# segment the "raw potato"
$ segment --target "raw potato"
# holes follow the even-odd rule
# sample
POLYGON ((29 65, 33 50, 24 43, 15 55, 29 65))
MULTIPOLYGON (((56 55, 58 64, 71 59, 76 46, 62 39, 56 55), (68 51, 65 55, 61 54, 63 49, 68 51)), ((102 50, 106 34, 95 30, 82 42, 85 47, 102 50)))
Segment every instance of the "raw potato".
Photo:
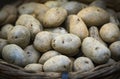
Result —
POLYGON ((70 71, 72 70, 72 64, 70 59, 66 56, 62 55, 57 55, 59 56, 55 56, 51 58, 44 63, 43 68, 45 72, 57 72, 70 71))
POLYGON ((34 40, 34 46, 38 51, 43 53, 51 49, 52 49, 51 44, 52 38, 52 34, 51 33, 46 31, 41 31, 43 32, 39 32, 36 36, 34 40))
POLYGON ((7 39, 9 32, 13 29, 13 25, 9 24, 4 25, 1 29, 1 37, 5 39, 7 39))
POLYGON ((67 11, 63 8, 59 7, 55 7, 50 9, 45 13, 43 21, 43 26, 46 27, 57 27, 63 23, 67 16, 67 11))
POLYGON ((31 64, 29 64, 24 67, 25 70, 38 72, 42 72, 43 70, 43 65, 35 63, 31 64))
POLYGON ((106 46, 108 45, 101 39, 101 38, 99 34, 99 31, 97 27, 96 26, 92 26, 89 28, 89 33, 91 38, 92 36, 94 38, 106 46))
POLYGON ((29 44, 30 40, 30 33, 28 29, 24 26, 18 25, 17 25, 9 32, 8 37, 8 42, 11 43, 18 45, 23 48, 24 48, 29 44))
POLYGON ((79 51, 80 46, 81 44, 81 40, 78 36, 71 34, 64 34, 60 35, 56 36, 58 37, 53 38, 52 43, 52 45, 53 49, 54 49, 59 52, 68 56, 72 56, 76 55, 79 51))
POLYGON ((60 7, 62 7, 67 10, 67 11, 69 15, 72 14, 76 14, 81 10, 86 7, 87 7, 87 5, 80 3, 76 1, 70 1, 65 3, 60 7))
POLYGON ((68 18, 68 23, 67 27, 69 28, 69 32, 78 36, 78 38, 79 36, 81 40, 82 40, 87 37, 88 37, 89 33, 87 27, 84 22, 83 22, 81 18, 80 18, 76 15, 70 15, 68 18))
POLYGON ((100 35, 102 39, 106 42, 111 43, 117 41, 119 39, 120 31, 117 25, 113 23, 106 23, 108 24, 104 24, 100 29, 100 35))
POLYGON ((85 57, 78 57, 74 62, 74 71, 85 72, 90 70, 94 68, 94 64, 93 63, 89 58, 85 57))
POLYGON ((103 9, 95 6, 91 6, 86 8, 85 8, 80 11, 77 15, 82 18, 86 25, 90 27, 91 26, 100 26, 108 22, 109 22, 109 18, 110 18, 108 13, 106 13, 108 12, 103 9))
POLYGON ((27 58, 25 52, 22 50, 23 49, 18 46, 14 44, 8 44, 10 45, 6 45, 3 49, 2 52, 2 56, 4 60, 10 63, 15 64, 19 66, 25 66, 26 64, 27 58))
POLYGON ((60 55, 61 55, 59 52, 52 50, 45 52, 41 57, 39 60, 40 65, 41 64, 44 64, 46 61, 55 56, 60 55))
POLYGON ((37 63, 41 55, 40 52, 37 51, 33 46, 34 45, 31 45, 27 46, 24 50, 27 55, 28 61, 27 59, 27 64, 36 63, 37 63))
POLYGON ((82 43, 82 51, 85 56, 89 58, 93 61, 98 64, 102 64, 107 62, 109 59, 111 55, 111 53, 109 49, 103 44, 97 40, 91 37, 88 37, 84 39, 82 43))
POLYGON ((34 39, 35 35, 39 32, 43 30, 43 28, 40 22, 32 16, 27 14, 24 14, 20 16, 16 22, 16 25, 21 25, 26 27, 30 30, 32 39, 34 39), (29 18, 29 19, 28 20, 28 18, 29 18))
POLYGON ((120 60, 120 41, 115 41, 117 42, 113 42, 109 47, 109 48, 111 51, 111 57, 116 60, 120 60))
POLYGON ((62 4, 58 1, 48 1, 44 4, 48 7, 50 8, 57 7, 58 7, 62 4))
POLYGON ((63 34, 67 34, 69 32, 65 31, 67 30, 62 27, 57 27, 55 28, 48 28, 43 30, 48 31, 54 33, 63 34))
POLYGON ((0 59, 2 56, 1 52, 2 54, 2 51, 3 47, 7 45, 8 44, 7 40, 3 39, 0 38, 0 59))

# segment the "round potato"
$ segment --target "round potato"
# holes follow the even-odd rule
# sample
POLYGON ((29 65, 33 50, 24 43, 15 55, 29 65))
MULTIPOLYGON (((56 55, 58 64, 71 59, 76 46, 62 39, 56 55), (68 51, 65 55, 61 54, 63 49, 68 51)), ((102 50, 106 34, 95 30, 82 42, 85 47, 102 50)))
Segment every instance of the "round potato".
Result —
POLYGON ((4 60, 10 63, 15 64, 19 66, 25 66, 26 64, 27 58, 25 52, 22 50, 23 49, 18 46, 14 44, 10 44, 5 46, 4 47, 2 51, 2 56, 4 60))
POLYGON ((67 10, 68 14, 76 14, 81 10, 86 7, 88 6, 82 3, 80 3, 76 1, 71 1, 67 2, 60 6, 67 10))
POLYGON ((44 63, 43 68, 45 72, 57 72, 70 71, 72 70, 72 64, 70 59, 66 56, 62 55, 57 55, 59 56, 55 56, 51 58, 44 63), (58 63, 58 61, 59 61, 59 62, 58 63))
POLYGON ((91 6, 86 8, 85 8, 80 11, 77 15, 82 18, 86 25, 90 27, 91 26, 100 26, 108 22, 109 22, 110 17, 108 13, 106 13, 108 12, 103 9, 95 6, 91 6))
POLYGON ((41 31, 43 32, 39 32, 36 36, 34 40, 34 46, 38 51, 43 53, 51 49, 52 49, 51 44, 52 38, 52 34, 51 33, 46 31, 41 31))
POLYGON ((81 18, 80 18, 76 15, 70 15, 68 18, 68 23, 67 27, 69 28, 69 32, 76 35, 81 38, 82 41, 85 37, 88 37, 89 33, 86 25, 81 18))
POLYGON ((56 36, 58 37, 53 38, 52 43, 52 45, 53 49, 54 49, 59 52, 66 55, 71 56, 72 56, 76 55, 79 51, 80 46, 81 44, 81 40, 78 36, 71 34, 63 34, 61 35, 56 36))
POLYGON ((32 16, 27 14, 24 14, 20 16, 16 22, 16 25, 21 25, 27 27, 30 31, 32 40, 33 38, 34 40, 35 35, 39 32, 43 30, 43 28, 40 22, 32 16), (28 20, 28 18, 29 18, 29 19, 28 20))
POLYGON ((8 43, 8 41, 4 39, 0 39, 0 59, 2 56, 1 52, 2 54, 2 51, 3 47, 7 45, 8 43))
POLYGON ((111 51, 111 57, 116 60, 120 60, 120 41, 115 41, 117 42, 113 42, 109 47, 109 48, 111 51))
POLYGON ((94 64, 93 63, 89 58, 85 57, 78 57, 74 62, 74 71, 85 72, 90 70, 94 68, 94 64))
POLYGON ((43 65, 35 63, 31 63, 33 64, 29 64, 24 67, 25 70, 37 72, 42 72, 43 70, 43 65))
POLYGON ((82 51, 85 56, 89 58, 93 61, 98 64, 102 64, 107 62, 109 59, 111 55, 111 53, 109 49, 103 44, 97 40, 91 37, 88 37, 84 39, 82 43, 82 51))
POLYGON ((24 50, 27 55, 28 61, 27 59, 27 64, 36 63, 37 63, 41 55, 40 52, 37 51, 33 46, 34 45, 31 45, 27 46, 24 50))
POLYGON ((59 7, 55 7, 50 9, 45 13, 43 21, 43 26, 46 27, 57 27, 63 23, 67 16, 67 11, 63 8, 59 7))
POLYGON ((48 31, 54 33, 63 34, 67 34, 69 32, 65 31, 67 30, 62 27, 57 27, 55 28, 48 28, 43 30, 48 31))
POLYGON ((117 41, 119 38, 120 32, 119 28, 116 24, 112 23, 106 23, 108 24, 104 24, 100 29, 100 35, 102 39, 106 42, 111 43, 117 41))
POLYGON ((39 60, 40 65, 41 64, 44 64, 46 61, 55 56, 60 55, 60 53, 56 51, 52 50, 45 52, 41 57, 39 60))
POLYGON ((4 25, 1 29, 1 37, 5 39, 7 39, 9 32, 13 29, 13 25, 9 24, 4 25))
POLYGON ((16 44, 23 48, 24 48, 29 44, 30 40, 30 33, 28 29, 24 26, 18 25, 17 25, 9 32, 8 37, 8 42, 11 43, 16 44))

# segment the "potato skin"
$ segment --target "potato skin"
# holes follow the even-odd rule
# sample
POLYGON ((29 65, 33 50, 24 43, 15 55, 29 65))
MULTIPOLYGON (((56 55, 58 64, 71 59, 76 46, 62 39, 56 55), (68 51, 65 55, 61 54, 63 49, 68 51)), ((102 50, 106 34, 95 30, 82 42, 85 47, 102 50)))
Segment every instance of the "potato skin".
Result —
POLYGON ((118 60, 116 61, 120 60, 120 41, 115 41, 117 42, 113 42, 109 47, 109 48, 111 51, 111 57, 116 60, 118 60))
POLYGON ((50 9, 45 13, 43 21, 43 26, 46 27, 57 27, 63 23, 67 16, 67 11, 63 8, 59 7, 55 7, 50 9))
POLYGON ((100 29, 100 35, 102 39, 106 42, 111 43, 117 41, 119 39, 120 31, 117 25, 113 23, 106 23, 108 24, 104 24, 100 29), (108 26, 109 26, 109 27, 108 28, 108 26))
POLYGON ((30 31, 25 27, 20 25, 16 25, 10 32, 8 35, 8 42, 11 43, 19 45, 20 47, 24 48, 29 44, 30 40, 30 31))
POLYGON ((33 64, 29 64, 24 67, 25 70, 38 72, 42 72, 43 70, 43 65, 35 63, 31 63, 33 64))
POLYGON ((52 39, 52 45, 53 49, 54 49, 59 52, 66 55, 70 56, 74 56, 75 55, 79 52, 79 48, 81 44, 81 40, 78 36, 71 34, 61 34, 63 35, 58 35, 58 36, 52 39))
POLYGON ((67 71, 71 71, 72 69, 71 65, 72 66, 71 60, 66 56, 62 55, 57 55, 59 56, 55 56, 51 58, 44 63, 43 68, 45 72, 58 72, 67 71), (58 63, 58 61, 59 61, 59 62, 58 63))
POLYGON ((110 17, 108 13, 106 12, 108 11, 106 11, 101 8, 95 6, 92 6, 85 8, 80 11, 77 15, 82 18, 86 25, 90 27, 91 26, 100 26, 108 22, 109 22, 110 17))
POLYGON ((30 45, 28 46, 24 49, 24 50, 27 56, 27 60, 28 58, 27 63, 27 64, 36 63, 37 63, 41 55, 41 53, 36 50, 33 46, 34 45, 30 45))
POLYGON ((109 49, 103 44, 99 42, 99 41, 91 37, 88 37, 84 39, 82 43, 82 51, 85 56, 91 59, 94 63, 101 64, 106 63, 109 59, 111 55, 111 53, 109 49))
POLYGON ((46 31, 41 31, 43 32, 39 32, 36 36, 33 43, 34 46, 38 51, 43 53, 50 50, 51 48, 52 50, 51 44, 52 38, 52 34, 51 33, 46 31))
POLYGON ((60 55, 62 55, 60 53, 54 50, 51 50, 46 52, 40 57, 39 62, 40 64, 44 64, 46 61, 55 56, 60 55))
POLYGON ((8 44, 10 45, 6 45, 3 49, 2 52, 2 56, 4 60, 10 63, 15 64, 19 66, 25 66, 26 64, 27 58, 25 53, 22 49, 22 48, 17 45, 13 44, 8 44))
POLYGON ((94 64, 93 63, 89 58, 85 57, 78 57, 74 62, 74 71, 78 71, 82 72, 89 71, 89 70, 94 68, 94 64))

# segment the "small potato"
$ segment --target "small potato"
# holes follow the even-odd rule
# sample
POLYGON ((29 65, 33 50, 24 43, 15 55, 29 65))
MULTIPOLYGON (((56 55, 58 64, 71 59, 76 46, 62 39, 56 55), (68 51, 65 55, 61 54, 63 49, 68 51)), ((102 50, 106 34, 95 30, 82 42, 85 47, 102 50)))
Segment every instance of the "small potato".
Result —
POLYGON ((55 56, 60 55, 61 55, 59 52, 52 50, 45 52, 41 57, 39 60, 40 65, 41 64, 44 64, 46 61, 55 56))
POLYGON ((81 38, 82 41, 85 37, 88 37, 89 33, 86 25, 81 18, 80 18, 76 15, 71 15, 69 16, 68 17, 68 22, 67 27, 69 28, 69 32, 76 35, 81 38))
POLYGON ((69 32, 65 31, 67 30, 62 27, 57 27, 55 28, 48 28, 43 30, 48 31, 54 33, 63 34, 67 34, 69 32))
POLYGON ((14 44, 8 44, 10 45, 6 45, 3 49, 2 52, 2 56, 4 60, 10 63, 15 64, 19 66, 25 66, 26 64, 27 58, 25 52, 22 50, 23 49, 18 46, 14 44))
POLYGON ((31 45, 27 46, 24 50, 27 55, 28 61, 27 59, 27 64, 36 63, 37 63, 41 55, 40 52, 37 51, 33 46, 34 45, 31 45))
POLYGON ((24 14, 20 16, 16 22, 16 25, 21 25, 26 27, 30 30, 31 34, 31 36, 34 40, 35 35, 39 32, 43 30, 43 28, 40 22, 32 16, 27 14, 24 14), (29 19, 28 20, 28 18, 29 18, 29 19))
POLYGON ((39 32, 36 36, 34 40, 34 44, 33 42, 35 48, 40 52, 44 53, 45 52, 50 50, 51 48, 52 50, 51 44, 52 38, 52 34, 51 33, 46 31, 41 31, 43 32, 39 32))
POLYGON ((4 39, 1 39, 0 37, 0 59, 2 57, 2 53, 1 55, 3 47, 7 45, 8 43, 8 41, 4 39))
POLYGON ((8 37, 8 42, 11 43, 16 44, 23 48, 24 48, 29 44, 30 40, 30 32, 25 26, 17 25, 9 32, 8 37))
POLYGON ((66 56, 62 55, 57 55, 59 56, 55 56, 51 58, 44 63, 43 68, 45 72, 57 72, 70 71, 72 70, 72 64, 70 59, 66 56))
POLYGON ((8 24, 4 25, 1 29, 1 36, 3 39, 7 39, 9 33, 13 28, 14 26, 10 24, 8 24))
POLYGON ((43 4, 50 8, 57 7, 58 7, 62 4, 58 1, 48 1, 43 4))
POLYGON ((81 10, 86 7, 87 7, 87 5, 80 3, 76 1, 71 1, 67 2, 60 6, 67 10, 68 14, 76 14, 81 10))
POLYGON ((4 22, 7 18, 8 17, 8 13, 6 11, 2 10, 0 12, 0 26, 2 22, 3 24, 4 22))
POLYGON ((116 60, 120 60, 120 41, 115 41, 117 42, 113 42, 109 47, 109 48, 111 51, 111 57, 116 60))
POLYGON ((120 31, 117 25, 113 23, 106 23, 108 24, 104 24, 100 29, 100 35, 102 39, 106 42, 111 43, 117 41, 119 39, 120 31))
POLYGON ((50 9, 45 13, 43 21, 43 26, 46 27, 57 27, 63 23, 67 16, 67 11, 63 8, 59 7, 55 7, 50 9))
POLYGON ((90 70, 94 68, 94 64, 93 63, 89 58, 85 57, 78 57, 74 62, 74 71, 85 72, 90 70))
POLYGON ((54 49, 59 52, 66 55, 71 56, 72 56, 76 55, 79 51, 80 46, 81 44, 81 40, 78 36, 71 34, 63 34, 61 35, 56 36, 58 37, 53 38, 52 43, 52 45, 53 49, 54 49))
POLYGON ((108 13, 106 13, 108 12, 103 9, 95 6, 91 6, 86 8, 85 8, 80 11, 77 15, 82 18, 86 25, 90 27, 91 26, 100 26, 108 22, 109 22, 110 17, 108 13))
POLYGON ((85 56, 89 58, 94 62, 98 64, 102 64, 107 62, 109 59, 111 55, 111 54, 110 50, 103 44, 97 40, 91 37, 88 37, 84 39, 82 43, 82 51, 85 56))
POLYGON ((38 72, 42 72, 43 70, 43 66, 40 64, 32 63, 34 64, 29 64, 24 67, 25 70, 38 72))

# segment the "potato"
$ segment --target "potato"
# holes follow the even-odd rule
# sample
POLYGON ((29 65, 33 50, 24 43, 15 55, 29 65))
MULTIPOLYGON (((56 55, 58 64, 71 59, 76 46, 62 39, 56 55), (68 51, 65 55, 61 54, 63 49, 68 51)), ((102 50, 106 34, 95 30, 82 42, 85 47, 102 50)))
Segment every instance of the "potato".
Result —
POLYGON ((113 23, 106 23, 108 24, 104 24, 100 29, 100 35, 102 39, 106 42, 111 43, 117 41, 119 37, 120 33, 120 31, 117 25, 113 23))
POLYGON ((59 56, 55 56, 51 58, 44 63, 43 68, 45 72, 57 72, 70 71, 72 70, 72 66, 71 61, 67 56, 61 55, 57 55, 59 56), (58 63, 58 61, 59 61, 59 62, 58 63))
POLYGON ((29 64, 24 67, 25 70, 38 72, 42 72, 44 70, 42 68, 44 67, 40 64, 34 63, 33 64, 29 64))
POLYGON ((55 7, 50 9, 45 13, 43 21, 43 26, 46 27, 57 27, 63 23, 67 16, 67 11, 63 8, 59 7, 55 7))
POLYGON ((43 32, 39 32, 36 36, 34 40, 34 44, 33 42, 35 48, 40 52, 44 53, 45 52, 50 50, 51 48, 52 50, 51 44, 52 38, 52 34, 51 33, 46 31, 41 31, 43 32))
POLYGON ((85 56, 91 59, 94 63, 101 64, 106 63, 109 59, 111 55, 111 53, 109 49, 103 44, 97 40, 91 37, 88 37, 84 39, 82 43, 82 51, 85 56))
POLYGON ((41 53, 36 50, 33 46, 34 45, 31 45, 27 46, 24 50, 27 55, 28 60, 27 61, 28 64, 35 63, 37 63, 41 55, 41 53))
POLYGON ((79 51, 80 46, 81 44, 81 40, 78 36, 71 34, 61 34, 63 35, 58 35, 58 36, 52 39, 52 45, 53 49, 54 49, 62 54, 69 55, 67 56, 72 56, 76 55, 79 51))
POLYGON ((22 48, 14 44, 10 44, 8 45, 7 45, 3 48, 2 52, 2 56, 4 60, 10 63, 15 64, 19 66, 25 66, 26 64, 27 58, 25 53, 22 49, 22 48))
POLYGON ((5 39, 7 39, 9 32, 13 29, 13 25, 9 24, 4 25, 1 29, 1 37, 5 39))
POLYGON ((115 41, 117 42, 113 42, 109 47, 109 48, 111 51, 111 57, 116 60, 120 60, 120 41, 115 41))
POLYGON ((27 14, 24 14, 20 16, 16 22, 16 25, 21 25, 27 27, 30 31, 32 38, 34 38, 37 33, 43 30, 43 28, 40 22, 32 16, 27 14), (28 18, 29 18, 29 19, 28 20, 28 18))
POLYGON ((74 62, 74 71, 85 72, 90 70, 94 68, 94 64, 93 63, 89 58, 85 57, 78 57, 74 62))
POLYGON ((110 18, 109 14, 106 12, 108 11, 106 11, 101 8, 95 6, 91 6, 86 8, 85 8, 80 11, 77 15, 82 18, 86 25, 90 27, 91 26, 100 26, 108 22, 109 22, 109 18, 110 18))
POLYGON ((93 1, 90 5, 91 6, 96 6, 101 8, 106 9, 106 5, 105 1, 101 0, 97 0, 93 1))
POLYGON ((70 1, 65 3, 60 7, 62 7, 67 10, 68 14, 76 14, 81 10, 86 7, 88 6, 82 3, 80 3, 76 1, 70 1))
POLYGON ((25 26, 17 25, 9 32, 8 37, 8 42, 11 43, 16 44, 23 48, 24 48, 29 44, 30 40, 30 32, 25 26))
POLYGON ((7 45, 8 44, 7 40, 3 39, 0 38, 0 59, 2 56, 1 52, 2 54, 2 51, 3 47, 7 45))
POLYGON ((50 8, 57 7, 58 7, 62 4, 58 1, 48 1, 43 4, 50 8))
POLYGON ((91 38, 92 36, 94 38, 106 46, 108 45, 102 40, 102 38, 100 36, 98 28, 96 26, 91 26, 89 29, 89 33, 91 38))
POLYGON ((8 17, 8 13, 6 11, 2 10, 0 12, 0 26, 2 22, 3 24, 4 22, 7 18, 8 17))
POLYGON ((44 64, 46 61, 55 56, 60 55, 60 53, 56 51, 52 50, 46 52, 40 57, 39 62, 40 64, 44 64))
POLYGON ((65 31, 67 30, 62 27, 57 27, 55 28, 47 28, 43 30, 48 31, 54 33, 63 34, 67 34, 69 32, 65 31))
POLYGON ((78 38, 79 36, 82 41, 85 37, 88 37, 89 33, 86 25, 81 18, 80 18, 76 15, 70 15, 68 18, 68 25, 67 25, 69 29, 69 32, 78 36, 78 38))

